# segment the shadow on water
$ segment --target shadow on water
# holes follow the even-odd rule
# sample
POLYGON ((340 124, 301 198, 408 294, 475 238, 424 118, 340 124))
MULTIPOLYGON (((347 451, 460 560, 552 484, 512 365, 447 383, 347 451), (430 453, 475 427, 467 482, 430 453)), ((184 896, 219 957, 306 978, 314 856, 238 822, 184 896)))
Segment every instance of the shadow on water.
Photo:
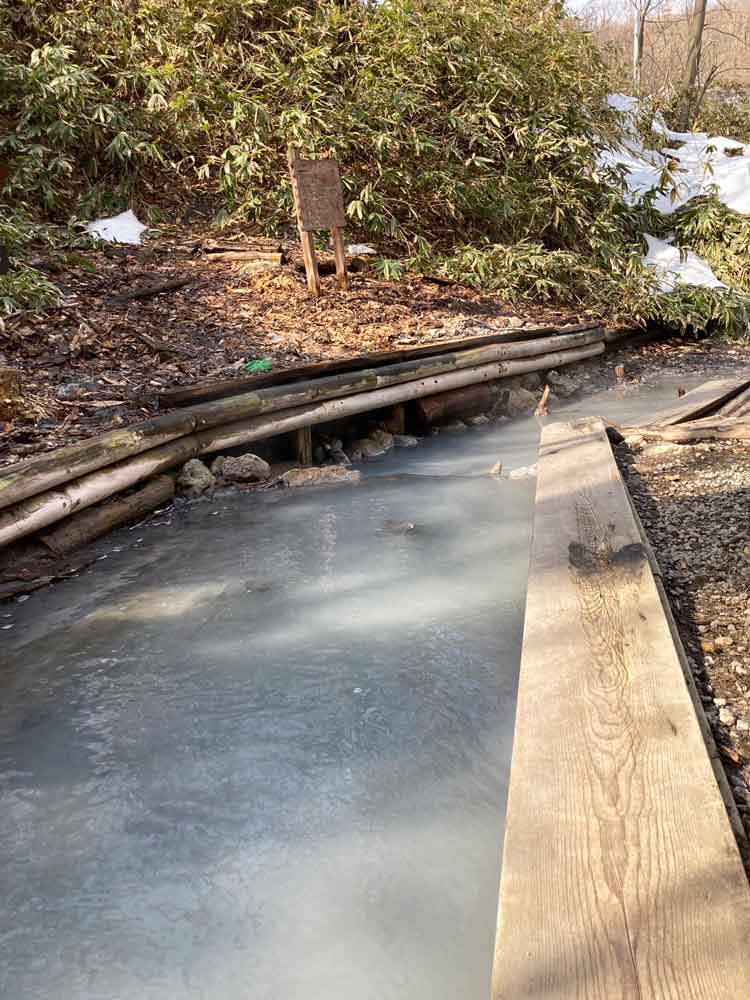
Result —
MULTIPOLYGON (((539 423, 527 419, 497 428, 442 438, 373 466, 360 488, 248 496, 226 495, 182 510, 168 527, 114 535, 115 552, 91 570, 14 608, 14 626, 0 670, 0 855, 5 881, 0 996, 35 998, 259 998, 484 998, 488 995, 504 811, 523 620, 535 481, 478 477, 501 458, 508 467, 534 464, 539 423)), ((656 397, 619 399, 605 397, 612 419, 654 406, 656 397)), ((568 408, 570 417, 592 412, 586 401, 568 408)))

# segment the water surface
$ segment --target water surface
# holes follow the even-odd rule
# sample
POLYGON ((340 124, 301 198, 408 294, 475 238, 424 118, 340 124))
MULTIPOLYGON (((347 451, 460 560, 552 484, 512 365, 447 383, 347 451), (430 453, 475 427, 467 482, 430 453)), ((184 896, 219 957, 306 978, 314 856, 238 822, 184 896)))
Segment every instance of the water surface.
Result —
MULTIPOLYGON (((489 983, 535 480, 499 480, 482 475, 499 459, 507 469, 534 464, 540 421, 530 419, 436 438, 365 467, 366 481, 360 487, 221 496, 182 508, 154 525, 120 531, 100 545, 103 559, 78 577, 0 609, 2 660, 0 667, 0 997, 10 1000, 241 1000, 457 1000, 486 1000, 489 983)), ((570 416, 599 412, 625 422, 674 398, 674 386, 637 393, 606 393, 566 408, 570 416)))

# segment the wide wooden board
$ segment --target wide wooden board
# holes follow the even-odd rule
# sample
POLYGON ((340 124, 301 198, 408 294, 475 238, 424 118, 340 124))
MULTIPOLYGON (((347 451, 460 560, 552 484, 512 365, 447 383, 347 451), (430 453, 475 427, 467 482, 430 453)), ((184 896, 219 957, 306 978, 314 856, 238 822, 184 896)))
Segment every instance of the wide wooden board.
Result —
POLYGON ((540 448, 537 495, 493 975, 493 1000, 738 1000, 750 996, 750 892, 654 580, 601 420, 545 427, 540 448))
POLYGON ((678 424, 684 421, 696 419, 711 414, 729 400, 741 392, 750 385, 750 375, 746 378, 731 378, 713 379, 702 384, 684 395, 678 404, 656 414, 651 424, 662 426, 668 426, 678 424))

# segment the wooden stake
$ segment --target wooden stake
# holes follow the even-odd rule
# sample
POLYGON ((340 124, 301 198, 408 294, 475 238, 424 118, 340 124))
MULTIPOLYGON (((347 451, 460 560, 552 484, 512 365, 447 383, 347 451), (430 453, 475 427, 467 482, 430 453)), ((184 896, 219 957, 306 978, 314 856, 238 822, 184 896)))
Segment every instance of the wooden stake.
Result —
POLYGON ((405 407, 403 403, 398 403, 393 406, 387 422, 389 431, 394 434, 404 435, 405 431, 405 407))
POLYGON ((320 280, 318 267, 318 263, 315 251, 313 233, 303 231, 301 228, 299 230, 303 257, 307 279, 308 288, 312 295, 316 298, 320 296, 320 280))
POLYGON ((316 298, 320 296, 320 280, 312 233, 304 230, 298 181, 295 166, 298 156, 297 148, 291 145, 287 149, 287 156, 297 217, 298 229, 309 291, 316 298))
POLYGON ((334 245, 336 265, 336 270, 338 285, 341 290, 349 290, 349 285, 346 262, 344 242, 341 227, 334 227, 331 231, 334 245))
POLYGON ((296 456, 299 463, 302 467, 312 465, 313 456, 312 449, 312 435, 310 426, 300 427, 296 432, 296 456))

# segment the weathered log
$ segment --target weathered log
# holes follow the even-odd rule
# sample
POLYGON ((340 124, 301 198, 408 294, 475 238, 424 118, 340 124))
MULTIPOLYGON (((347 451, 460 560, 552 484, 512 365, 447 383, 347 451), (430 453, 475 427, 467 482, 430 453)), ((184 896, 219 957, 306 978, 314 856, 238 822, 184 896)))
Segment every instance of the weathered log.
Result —
POLYGON ((418 414, 422 421, 428 425, 440 420, 464 416, 472 416, 486 411, 492 406, 493 398, 490 386, 482 383, 420 399, 417 404, 418 414))
POLYGON ((250 263, 256 262, 271 265, 281 266, 283 262, 283 254, 279 252, 271 252, 252 249, 237 249, 239 250, 211 251, 206 254, 206 259, 213 261, 242 261, 250 263))
POLYGON ((170 476, 164 475, 150 480, 139 490, 130 494, 84 510, 64 520, 58 527, 41 535, 40 539, 55 555, 64 555, 122 525, 141 518, 172 498, 175 491, 174 481, 170 476))
POLYGON ((509 344, 499 344, 367 370, 341 374, 288 386, 277 386, 201 404, 144 421, 125 429, 110 432, 7 467, 0 472, 0 509, 90 472, 198 430, 229 423, 257 414, 272 412, 322 400, 350 395, 492 361, 525 357, 542 353, 546 348, 573 349, 602 341, 602 331, 590 330, 548 339, 509 344))
POLYGON ((646 440, 668 441, 678 443, 687 443, 704 440, 750 440, 750 417, 746 415, 721 418, 714 416, 683 423, 673 426, 659 426, 653 425, 638 429, 638 433, 646 440))
POLYGON ((510 344, 586 332, 596 332, 606 336, 600 327, 589 323, 562 329, 550 326, 528 329, 500 331, 490 334, 443 341, 395 350, 371 353, 350 358, 319 362, 267 374, 208 381, 196 385, 169 389, 158 394, 158 401, 161 408, 181 407, 218 399, 271 386, 307 381, 314 378, 372 368, 495 344, 510 344))
POLYGON ((199 454, 209 453, 294 430, 299 427, 331 422, 359 413, 478 383, 559 367, 599 355, 605 351, 603 343, 599 342, 582 348, 525 359, 494 363, 461 370, 355 395, 252 418, 202 432, 196 436, 200 439, 199 454))
POLYGON ((69 482, 64 487, 34 495, 0 513, 0 547, 41 529, 77 511, 83 509, 136 483, 166 470, 197 455, 216 451, 374 409, 479 382, 559 367, 601 354, 605 348, 601 341, 577 349, 517 360, 497 362, 422 378, 384 388, 237 421, 186 435, 69 482))
POLYGON ((111 301, 115 303, 124 303, 130 301, 143 299, 167 292, 175 291, 192 283, 195 279, 191 277, 174 279, 139 288, 126 292, 116 294, 111 297, 111 301))

